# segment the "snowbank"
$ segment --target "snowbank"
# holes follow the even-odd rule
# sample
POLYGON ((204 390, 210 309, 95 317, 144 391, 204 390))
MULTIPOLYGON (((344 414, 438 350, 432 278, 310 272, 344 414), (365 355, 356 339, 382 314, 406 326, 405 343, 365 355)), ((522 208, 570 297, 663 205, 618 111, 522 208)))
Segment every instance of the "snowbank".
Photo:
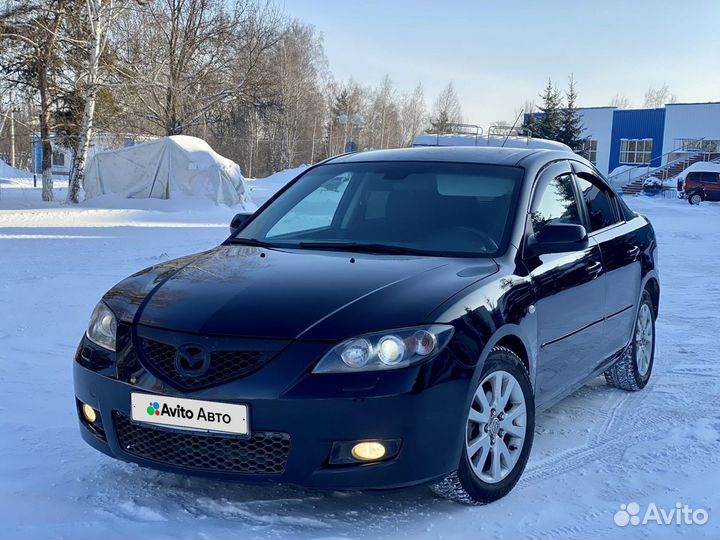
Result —
POLYGON ((0 158, 0 179, 11 179, 28 178, 32 178, 31 172, 19 170, 12 167, 2 160, 0 158))
POLYGON ((252 200, 257 204, 261 205, 268 200, 271 196, 304 171, 310 166, 302 165, 298 167, 277 172, 266 178, 246 179, 246 183, 250 186, 252 200))
POLYGON ((651 168, 647 166, 639 166, 623 165, 613 169, 607 177, 610 184, 616 191, 620 191, 622 188, 635 179, 649 172, 651 168))

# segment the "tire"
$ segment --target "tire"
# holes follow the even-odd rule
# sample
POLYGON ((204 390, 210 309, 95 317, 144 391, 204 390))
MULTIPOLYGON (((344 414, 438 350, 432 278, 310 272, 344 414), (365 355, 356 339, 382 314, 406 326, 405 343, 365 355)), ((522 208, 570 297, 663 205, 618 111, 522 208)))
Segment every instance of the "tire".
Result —
POLYGON ((688 200, 689 204, 694 205, 699 205, 703 200, 703 196, 699 193, 693 193, 692 195, 688 196, 688 200))
POLYGON ((468 412, 462 435, 464 443, 458 469, 430 488, 436 495, 449 500, 471 505, 490 503, 504 496, 514 488, 525 468, 532 445, 535 425, 535 410, 533 393, 527 370, 518 356, 505 347, 494 347, 486 360, 468 412), (494 388, 500 388, 499 394, 494 388))
POLYGON ((629 391, 638 391, 645 387, 651 375, 654 361, 655 347, 655 318, 652 300, 648 291, 644 289, 639 306, 633 331, 631 345, 623 356, 604 373, 606 381, 609 386, 629 391))

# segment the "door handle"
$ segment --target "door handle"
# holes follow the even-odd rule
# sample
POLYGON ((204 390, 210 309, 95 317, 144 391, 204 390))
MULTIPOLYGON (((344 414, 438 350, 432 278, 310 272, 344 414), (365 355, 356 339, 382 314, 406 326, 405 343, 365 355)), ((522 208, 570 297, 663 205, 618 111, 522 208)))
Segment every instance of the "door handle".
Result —
POLYGON ((587 267, 588 274, 592 274, 594 280, 601 272, 602 270, 602 263, 600 262, 595 262, 587 267))
POLYGON ((638 246, 634 246, 634 247, 628 250, 627 253, 633 260, 637 260, 636 259, 640 252, 640 247, 638 246))

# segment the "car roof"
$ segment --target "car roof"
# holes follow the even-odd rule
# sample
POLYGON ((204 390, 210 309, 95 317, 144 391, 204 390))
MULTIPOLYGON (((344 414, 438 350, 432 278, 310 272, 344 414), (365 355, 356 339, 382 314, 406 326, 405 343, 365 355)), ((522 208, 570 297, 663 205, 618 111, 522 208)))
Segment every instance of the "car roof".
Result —
POLYGON ((431 161, 504 165, 508 166, 529 165, 560 159, 576 159, 580 157, 571 152, 554 150, 531 148, 474 147, 415 147, 409 148, 365 151, 340 155, 329 159, 325 163, 353 163, 387 161, 431 161))

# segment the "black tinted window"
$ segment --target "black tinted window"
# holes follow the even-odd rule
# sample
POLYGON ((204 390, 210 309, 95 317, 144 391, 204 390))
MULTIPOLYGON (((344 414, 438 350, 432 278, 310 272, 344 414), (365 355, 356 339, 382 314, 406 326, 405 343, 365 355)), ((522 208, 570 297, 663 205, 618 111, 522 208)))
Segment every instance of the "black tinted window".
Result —
POLYGON ((546 224, 552 222, 557 222, 575 224, 581 224, 576 197, 573 187, 571 174, 565 174, 557 177, 548 182, 541 182, 535 195, 531 216, 533 232, 539 233, 546 224))
POLYGON ((591 230, 595 231, 611 225, 618 221, 615 202, 609 193, 584 178, 578 178, 578 184, 584 200, 589 216, 591 230))
POLYGON ((701 181, 705 183, 718 183, 718 174, 713 172, 703 172, 701 181))

